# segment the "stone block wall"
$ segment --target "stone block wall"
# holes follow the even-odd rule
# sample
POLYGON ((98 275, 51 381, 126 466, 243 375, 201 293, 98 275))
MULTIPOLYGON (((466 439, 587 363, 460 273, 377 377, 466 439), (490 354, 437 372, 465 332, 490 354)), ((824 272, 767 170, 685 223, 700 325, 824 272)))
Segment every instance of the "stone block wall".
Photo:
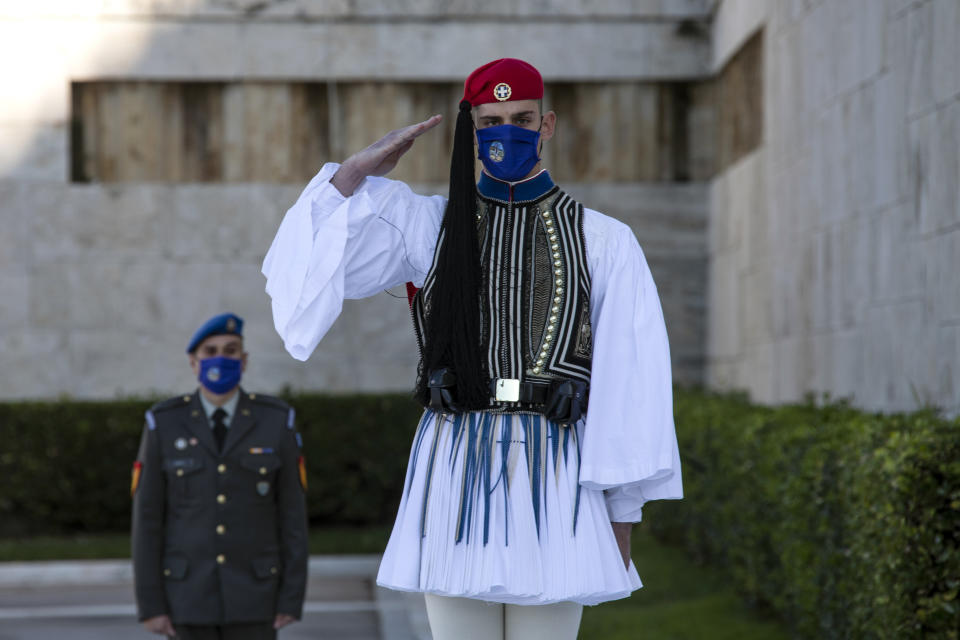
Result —
MULTIPOLYGON (((343 158, 373 142, 383 132, 399 128, 435 113, 443 116, 446 124, 419 138, 390 177, 407 182, 442 182, 450 177, 447 159, 453 144, 453 124, 463 89, 462 82, 255 82, 131 81, 73 82, 71 89, 71 182, 87 183, 175 182, 180 183, 307 183, 322 163, 332 158, 343 158)), ((561 115, 556 135, 540 154, 556 180, 607 183, 682 182, 709 180, 714 170, 713 147, 702 142, 713 129, 713 120, 705 117, 716 107, 711 82, 620 81, 612 82, 552 82, 545 90, 543 105, 561 115)))
POLYGON ((960 76, 955 69, 960 50, 960 3, 948 0, 722 0, 713 23, 713 70, 720 71, 754 32, 764 30, 763 141, 758 149, 721 172, 710 185, 708 383, 719 388, 747 388, 756 399, 766 402, 794 401, 811 392, 851 397, 856 404, 880 410, 902 410, 930 404, 955 412, 960 410, 960 160, 960 76))
MULTIPOLYGON (((341 391, 403 390, 412 387, 416 352, 402 290, 346 304, 340 320, 307 364, 288 357, 274 332, 259 266, 285 210, 296 198, 303 185, 260 182, 186 184, 181 182, 71 182, 71 83, 110 81, 457 82, 479 62, 508 54, 529 59, 541 68, 548 82, 691 82, 709 72, 710 44, 704 33, 712 3, 708 0, 626 0, 602 3, 573 0, 469 2, 337 0, 79 0, 75 2, 0 3, 0 208, 0 399, 70 396, 86 398, 177 392, 193 385, 183 350, 191 331, 210 314, 229 309, 245 317, 250 364, 246 386, 272 392, 286 385, 296 388, 341 391)), ((672 338, 677 378, 687 382, 701 380, 704 338, 706 186, 702 183, 624 183, 567 185, 589 205, 628 221, 640 237, 661 291, 672 338)), ((709 167, 710 150, 691 150, 689 166, 709 167)), ((710 128, 710 115, 694 110, 699 127, 710 128)), ((442 192, 442 184, 421 184, 421 193, 442 192)))

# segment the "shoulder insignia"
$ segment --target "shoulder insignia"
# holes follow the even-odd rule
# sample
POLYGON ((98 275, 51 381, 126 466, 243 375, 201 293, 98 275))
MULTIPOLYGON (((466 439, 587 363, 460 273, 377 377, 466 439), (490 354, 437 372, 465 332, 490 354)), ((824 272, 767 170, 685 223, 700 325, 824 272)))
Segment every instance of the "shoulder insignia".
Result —
POLYGON ((289 411, 287 423, 287 429, 294 429, 295 414, 295 410, 292 408, 290 408, 289 411))
POLYGON ((145 411, 145 418, 148 429, 152 431, 156 429, 156 422, 152 410, 145 411))
POLYGON ((180 395, 157 403, 150 408, 150 411, 155 413, 172 409, 184 407, 192 401, 193 397, 192 395, 180 395))
POLYGON ((247 396, 249 400, 258 405, 270 407, 284 411, 288 411, 290 408, 288 404, 282 400, 276 397, 258 393, 249 393, 247 396))

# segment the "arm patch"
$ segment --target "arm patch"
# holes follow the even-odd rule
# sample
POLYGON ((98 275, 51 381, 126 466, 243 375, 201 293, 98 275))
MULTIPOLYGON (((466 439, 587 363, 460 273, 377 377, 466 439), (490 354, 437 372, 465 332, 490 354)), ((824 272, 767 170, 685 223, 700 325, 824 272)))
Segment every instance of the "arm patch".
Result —
POLYGON ((287 429, 294 429, 295 414, 295 410, 292 408, 289 409, 287 424, 287 429))
POLYGON ((307 472, 305 465, 305 460, 304 456, 300 455, 297 462, 298 466, 298 473, 301 486, 304 492, 306 492, 308 488, 307 472))
POLYGON ((139 486, 143 465, 140 461, 135 461, 133 465, 131 477, 131 486, 130 490, 131 498, 134 497, 139 486))
POLYGON ((152 431, 156 429, 156 423, 152 411, 148 410, 145 414, 145 418, 148 428, 148 429, 152 431))

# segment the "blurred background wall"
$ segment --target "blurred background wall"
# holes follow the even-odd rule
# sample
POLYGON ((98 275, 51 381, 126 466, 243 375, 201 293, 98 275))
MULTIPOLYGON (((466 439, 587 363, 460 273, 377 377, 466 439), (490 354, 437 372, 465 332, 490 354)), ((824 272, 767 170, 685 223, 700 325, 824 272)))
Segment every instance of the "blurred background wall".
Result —
POLYGON ((834 0, 802 1, 726 0, 719 4, 712 25, 712 70, 723 70, 755 33, 761 33, 764 67, 758 95, 763 107, 762 144, 720 172, 710 183, 710 266, 707 381, 711 386, 749 389, 754 398, 766 403, 795 400, 809 390, 852 397, 857 405, 886 410, 932 405, 960 411, 960 72, 960 3, 955 0, 834 0))
MULTIPOLYGON (((4 3, 0 19, 0 56, 8 69, 0 101, 0 212, 2 219, 0 394, 4 397, 99 397, 180 390, 193 384, 183 351, 191 332, 208 316, 228 308, 246 318, 247 344, 252 357, 245 384, 257 389, 406 390, 414 383, 416 350, 403 289, 346 305, 342 318, 306 365, 289 358, 275 333, 259 267, 283 214, 324 161, 341 159, 391 130, 439 112, 454 116, 465 75, 481 63, 507 55, 526 58, 541 68, 551 87, 546 103, 560 111, 561 130, 546 159, 556 178, 591 205, 630 222, 641 238, 665 293, 679 378, 692 383, 703 379, 707 180, 710 150, 693 144, 710 127, 708 105, 699 88, 709 66, 708 3, 702 1, 615 3, 600 7, 578 1, 454 3, 442 2, 155 0, 73 1, 4 3)), ((445 191, 453 119, 419 142, 394 174, 426 193, 445 191)))
POLYGON ((630 223, 644 248, 662 296, 678 382, 747 389, 760 401, 793 400, 810 391, 827 391, 879 409, 907 408, 926 402, 957 409, 960 342, 958 167, 958 75, 951 72, 960 30, 956 0, 492 0, 482 3, 433 0, 43 0, 0 4, 0 213, 0 397, 101 397, 178 391, 193 384, 182 352, 190 333, 210 314, 229 309, 245 317, 251 362, 245 385, 257 389, 402 390, 412 387, 416 352, 402 289, 347 304, 340 321, 306 364, 286 355, 274 331, 259 266, 283 214, 322 162, 342 159, 388 131, 438 112, 449 116, 445 125, 420 140, 394 174, 424 193, 444 192, 452 123, 464 76, 481 63, 502 56, 524 57, 541 69, 547 82, 546 105, 559 113, 558 137, 545 148, 546 165, 561 184, 588 205, 630 223))

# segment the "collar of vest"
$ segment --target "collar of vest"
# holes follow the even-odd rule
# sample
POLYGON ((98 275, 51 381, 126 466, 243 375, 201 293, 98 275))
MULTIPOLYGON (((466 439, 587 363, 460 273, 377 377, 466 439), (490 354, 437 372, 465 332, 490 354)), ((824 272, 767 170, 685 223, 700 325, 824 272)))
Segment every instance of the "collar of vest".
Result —
POLYGON ((555 186, 547 170, 543 170, 534 176, 518 182, 505 182, 489 176, 486 172, 482 172, 477 187, 479 194, 484 197, 505 202, 537 200, 548 192, 555 186))

